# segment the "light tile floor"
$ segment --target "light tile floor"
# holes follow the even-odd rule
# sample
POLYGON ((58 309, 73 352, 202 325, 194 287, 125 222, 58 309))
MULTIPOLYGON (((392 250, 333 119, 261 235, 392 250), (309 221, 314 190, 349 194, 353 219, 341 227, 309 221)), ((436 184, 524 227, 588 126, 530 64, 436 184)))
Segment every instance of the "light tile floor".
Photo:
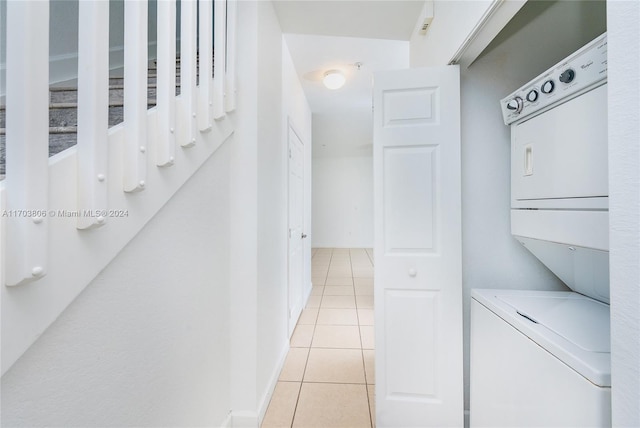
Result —
POLYGON ((303 311, 290 342, 290 349, 262 425, 263 428, 282 427, 294 427, 351 428, 375 426, 374 392, 373 273, 373 252, 368 249, 314 249, 312 253, 312 277, 313 289, 306 307, 303 311))

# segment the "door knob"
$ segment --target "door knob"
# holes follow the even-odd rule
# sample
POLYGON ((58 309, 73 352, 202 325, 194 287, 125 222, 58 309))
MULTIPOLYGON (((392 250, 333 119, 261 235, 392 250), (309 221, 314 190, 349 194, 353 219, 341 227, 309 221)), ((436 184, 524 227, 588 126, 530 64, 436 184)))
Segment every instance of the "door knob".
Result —
POLYGON ((417 274, 417 272, 414 268, 410 268, 408 271, 408 275, 411 277, 415 277, 417 274))
POLYGON ((307 234, 303 233, 302 232, 301 237, 303 239, 307 237, 307 234))

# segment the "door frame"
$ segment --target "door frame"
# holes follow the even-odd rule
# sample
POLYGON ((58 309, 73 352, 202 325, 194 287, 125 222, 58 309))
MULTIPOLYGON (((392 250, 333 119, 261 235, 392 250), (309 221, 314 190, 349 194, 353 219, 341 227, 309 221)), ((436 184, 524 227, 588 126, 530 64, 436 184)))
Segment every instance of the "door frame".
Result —
POLYGON ((301 306, 300 313, 294 316, 291 313, 291 303, 290 299, 292 286, 291 282, 290 273, 291 262, 290 257, 290 240, 289 233, 291 220, 289 211, 290 195, 290 166, 289 164, 290 132, 294 133, 303 145, 303 169, 302 178, 303 182, 302 186, 303 190, 302 207, 303 212, 302 219, 302 230, 306 232, 308 240, 310 237, 309 225, 305 223, 306 203, 309 196, 306 191, 307 187, 307 170, 309 166, 306 161, 307 144, 290 116, 287 116, 287 123, 285 141, 285 158, 286 168, 284 168, 286 176, 285 180, 286 202, 286 231, 287 235, 286 242, 286 253, 287 303, 286 307, 287 331, 289 339, 292 335, 298 320, 304 307, 310 291, 305 295, 306 266, 310 264, 310 259, 307 261, 307 246, 305 242, 302 243, 302 281, 300 285, 301 306))

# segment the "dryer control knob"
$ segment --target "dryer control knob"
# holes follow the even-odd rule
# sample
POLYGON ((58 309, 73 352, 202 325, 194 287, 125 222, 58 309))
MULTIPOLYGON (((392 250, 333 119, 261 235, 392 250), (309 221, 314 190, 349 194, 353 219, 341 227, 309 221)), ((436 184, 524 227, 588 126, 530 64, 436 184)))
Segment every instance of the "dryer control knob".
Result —
POLYGON ((548 80, 541 85, 541 90, 544 94, 548 94, 554 91, 555 85, 553 80, 548 80))
POLYGON ((526 97, 527 101, 531 102, 535 102, 538 98, 539 94, 537 90, 536 89, 532 89, 534 90, 529 91, 526 97))
POLYGON ((506 106, 508 110, 512 110, 516 113, 520 113, 522 110, 523 106, 523 102, 522 98, 518 97, 515 97, 515 98, 508 102, 506 106))
POLYGON ((574 80, 575 76, 575 71, 572 69, 567 69, 559 76, 559 80, 564 83, 569 83, 574 80))

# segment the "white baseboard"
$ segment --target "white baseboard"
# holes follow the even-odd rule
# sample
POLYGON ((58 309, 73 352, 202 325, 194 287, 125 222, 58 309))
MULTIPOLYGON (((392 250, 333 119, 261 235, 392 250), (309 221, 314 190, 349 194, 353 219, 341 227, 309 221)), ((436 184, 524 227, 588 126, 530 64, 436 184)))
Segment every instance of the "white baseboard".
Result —
POLYGON ((256 428, 260 425, 259 421, 258 416, 255 412, 243 411, 238 412, 231 412, 229 416, 230 424, 228 427, 235 428, 256 428))
POLYGON ((267 410, 275 388, 277 384, 280 374, 284 365, 285 360, 289 350, 288 340, 281 351, 281 355, 278 362, 273 370, 266 390, 262 398, 259 402, 258 411, 259 423, 261 424, 265 416, 267 410))
POLYGON ((229 413, 225 419, 220 425, 220 428, 232 428, 233 426, 233 419, 232 414, 230 411, 229 413))

